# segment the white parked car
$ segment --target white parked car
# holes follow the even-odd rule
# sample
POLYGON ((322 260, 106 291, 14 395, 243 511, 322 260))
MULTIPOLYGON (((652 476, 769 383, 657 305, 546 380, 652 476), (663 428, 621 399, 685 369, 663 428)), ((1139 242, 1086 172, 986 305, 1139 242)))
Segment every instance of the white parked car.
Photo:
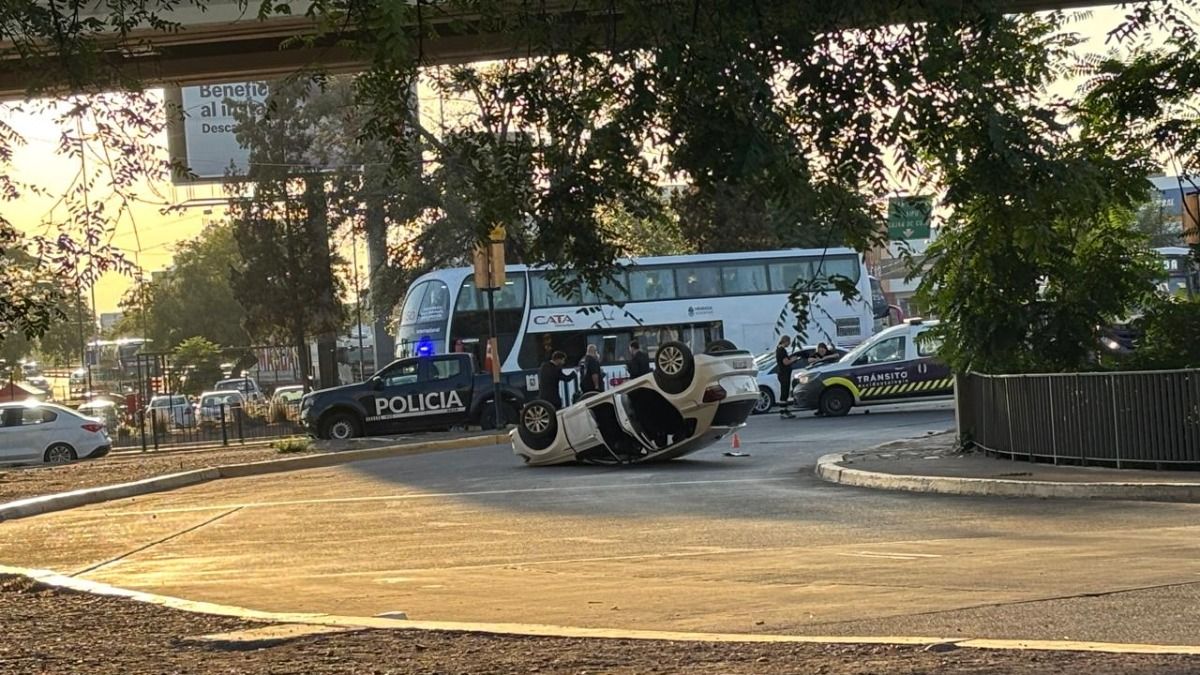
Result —
POLYGON ((0 462, 31 462, 64 463, 78 459, 102 457, 111 451, 112 443, 103 422, 58 405, 38 402, 0 403, 0 462))
POLYGON ((166 430, 166 425, 172 425, 179 428, 190 428, 196 426, 195 410, 185 395, 159 395, 152 397, 146 412, 147 417, 154 417, 161 430, 166 430))
POLYGON ((703 354, 695 355, 681 342, 666 342, 657 349, 652 372, 600 393, 590 393, 576 403, 557 412, 547 400, 533 400, 522 408, 517 427, 510 435, 514 453, 532 465, 560 464, 577 461, 600 464, 621 464, 673 459, 701 450, 744 425, 758 397, 755 363, 749 352, 739 351, 731 343, 720 341, 703 354))
POLYGON ((218 381, 213 387, 214 391, 237 391, 241 392, 249 403, 256 405, 261 405, 266 403, 266 398, 259 387, 258 383, 254 379, 247 377, 240 377, 236 378, 231 378, 218 381))
POLYGON ((235 409, 244 409, 246 405, 246 397, 239 391, 213 391, 202 393, 196 406, 196 419, 200 425, 219 425, 224 417, 225 422, 229 424, 234 422, 235 409))
MULTIPOLYGON (((753 410, 753 414, 762 414, 768 412, 780 400, 780 388, 777 372, 777 366, 774 351, 760 354, 755 359, 755 365, 758 370, 757 377, 759 392, 759 398, 753 410)), ((797 373, 802 370, 822 367, 834 363, 844 355, 845 351, 835 347, 829 351, 829 356, 816 363, 809 363, 809 359, 817 353, 817 348, 813 346, 804 346, 798 353, 801 360, 795 363, 793 369, 793 382, 797 373)))

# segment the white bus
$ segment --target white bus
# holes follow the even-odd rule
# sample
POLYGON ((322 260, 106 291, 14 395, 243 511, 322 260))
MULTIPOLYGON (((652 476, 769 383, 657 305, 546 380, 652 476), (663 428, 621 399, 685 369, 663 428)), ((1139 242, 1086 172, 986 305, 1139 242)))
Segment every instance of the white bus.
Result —
MULTIPOLYGON (((658 345, 668 340, 682 340, 699 354, 712 340, 725 339, 756 354, 773 349, 781 333, 792 333, 793 318, 787 296, 798 279, 824 279, 840 275, 855 281, 859 298, 847 303, 828 283, 813 298, 806 334, 808 343, 827 342, 847 349, 872 335, 877 316, 886 315, 887 307, 875 279, 869 278, 861 257, 851 249, 836 248, 646 257, 630 261, 604 293, 585 292, 568 298, 551 289, 545 269, 516 265, 506 266, 506 286, 494 294, 501 372, 535 369, 558 349, 567 354, 569 367, 581 360, 588 344, 597 344, 610 384, 622 380, 630 341, 636 339, 652 359, 658 345), (782 330, 777 330, 781 313, 787 311, 782 330)), ((474 353, 481 368, 490 358, 485 351, 489 331, 486 295, 475 288, 471 267, 433 271, 416 279, 407 292, 399 321, 396 357, 459 351, 474 353)))

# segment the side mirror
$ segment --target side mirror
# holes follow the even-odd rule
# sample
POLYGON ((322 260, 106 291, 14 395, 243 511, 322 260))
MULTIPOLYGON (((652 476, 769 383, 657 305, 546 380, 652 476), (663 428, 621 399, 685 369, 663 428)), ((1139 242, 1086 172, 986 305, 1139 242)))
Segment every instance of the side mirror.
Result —
POLYGON ((368 380, 370 387, 374 390, 381 390, 383 387, 383 382, 381 378, 377 376, 371 376, 368 380))

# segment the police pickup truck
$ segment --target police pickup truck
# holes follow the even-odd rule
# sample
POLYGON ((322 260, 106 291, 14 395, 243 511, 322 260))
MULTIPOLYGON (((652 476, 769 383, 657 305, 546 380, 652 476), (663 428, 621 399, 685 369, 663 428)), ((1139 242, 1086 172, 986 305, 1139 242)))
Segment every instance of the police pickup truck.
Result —
POLYGON ((363 382, 311 392, 302 398, 300 411, 301 421, 308 433, 324 439, 345 439, 365 435, 389 434, 473 424, 495 429, 496 398, 499 394, 505 422, 515 422, 520 408, 537 390, 536 371, 502 374, 498 391, 493 384, 491 373, 476 373, 471 355, 463 353, 450 353, 441 355, 404 358, 393 362, 363 382))

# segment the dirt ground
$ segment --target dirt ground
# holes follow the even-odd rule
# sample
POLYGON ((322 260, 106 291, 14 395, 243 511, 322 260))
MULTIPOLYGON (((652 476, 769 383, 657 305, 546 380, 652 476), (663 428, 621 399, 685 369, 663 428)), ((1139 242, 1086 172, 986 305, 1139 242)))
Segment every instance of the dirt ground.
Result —
POLYGON ((224 464, 260 461, 295 456, 282 454, 269 446, 249 449, 228 449, 182 453, 151 453, 129 456, 115 455, 93 460, 86 460, 64 465, 40 465, 20 467, 0 467, 0 503, 35 496, 78 489, 118 484, 152 477, 224 464))
MULTIPOLYGON (((168 474, 220 465, 253 462, 294 457, 304 453, 282 453, 271 447, 261 445, 246 447, 232 445, 227 448, 215 448, 202 450, 112 454, 96 460, 86 460, 64 465, 0 466, 0 503, 31 497, 66 491, 124 483, 168 474)), ((365 449, 399 444, 459 438, 479 434, 481 432, 421 433, 393 437, 351 439, 347 441, 313 440, 310 452, 317 453, 365 449)))
POLYGON ((300 637, 263 647, 196 641, 197 636, 260 626, 238 619, 192 614, 128 600, 47 588, 22 577, 0 576, 0 607, 4 636, 0 643, 0 673, 94 674, 227 673, 263 674, 400 673, 705 673, 814 673, 832 675, 879 673, 1156 673, 1184 673, 1200 671, 1200 658, 1055 652, 1026 652, 961 649, 936 654, 917 647, 822 645, 721 644, 496 636, 470 633, 368 630, 300 637))

